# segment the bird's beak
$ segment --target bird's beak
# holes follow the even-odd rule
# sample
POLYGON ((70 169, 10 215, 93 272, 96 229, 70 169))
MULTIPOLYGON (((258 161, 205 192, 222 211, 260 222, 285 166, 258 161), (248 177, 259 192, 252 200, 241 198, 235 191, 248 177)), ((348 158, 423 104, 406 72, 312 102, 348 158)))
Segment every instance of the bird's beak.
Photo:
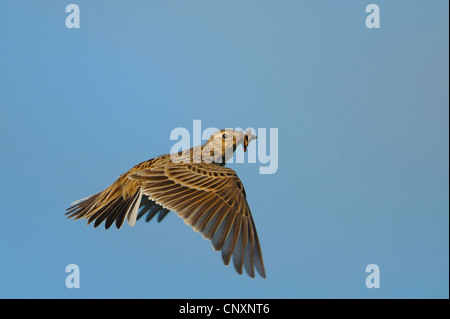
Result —
POLYGON ((243 145, 244 151, 245 152, 247 151, 247 147, 251 141, 257 138, 255 135, 251 134, 251 131, 249 130, 248 129, 244 135, 244 141, 243 145))

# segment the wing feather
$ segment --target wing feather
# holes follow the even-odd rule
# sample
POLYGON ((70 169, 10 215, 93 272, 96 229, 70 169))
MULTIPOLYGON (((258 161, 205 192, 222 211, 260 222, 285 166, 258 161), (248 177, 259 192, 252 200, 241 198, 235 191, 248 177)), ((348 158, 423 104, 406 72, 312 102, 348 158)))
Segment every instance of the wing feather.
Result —
POLYGON ((172 210, 196 231, 200 232, 204 238, 210 239, 215 250, 222 250, 222 256, 225 264, 228 264, 231 258, 238 273, 242 273, 244 266, 249 276, 254 277, 254 268, 265 278, 265 273, 260 246, 254 227, 254 222, 247 203, 245 191, 241 182, 233 170, 212 164, 198 163, 199 164, 183 163, 168 165, 162 161, 160 164, 137 172, 128 178, 142 182, 143 193, 156 203, 168 210, 172 210))
POLYGON ((255 269, 265 279, 265 270, 259 241, 256 230, 254 221, 247 202, 245 190, 239 178, 233 170, 219 165, 204 163, 172 163, 169 156, 163 156, 137 165, 125 174, 121 175, 119 179, 106 190, 76 202, 68 209, 66 214, 75 219, 83 218, 88 220, 88 224, 94 222, 95 228, 105 221, 105 228, 109 228, 114 222, 119 229, 126 219, 132 227, 136 221, 146 214, 146 221, 150 221, 158 213, 158 223, 172 210, 189 225, 206 239, 210 240, 214 250, 221 251, 224 264, 228 266, 233 256, 233 263, 237 273, 242 274, 244 268, 251 278, 255 276, 255 269))
POLYGON ((210 239, 214 250, 222 250, 222 257, 225 264, 229 263, 232 256, 235 270, 241 274, 244 267, 249 276, 254 277, 255 268, 261 276, 265 277, 265 271, 259 242, 254 227, 254 222, 246 198, 246 194, 241 182, 233 170, 218 165, 202 163, 169 163, 162 161, 153 166, 128 175, 130 179, 140 182, 143 194, 166 210, 172 210, 196 231, 200 232, 205 239, 210 239))

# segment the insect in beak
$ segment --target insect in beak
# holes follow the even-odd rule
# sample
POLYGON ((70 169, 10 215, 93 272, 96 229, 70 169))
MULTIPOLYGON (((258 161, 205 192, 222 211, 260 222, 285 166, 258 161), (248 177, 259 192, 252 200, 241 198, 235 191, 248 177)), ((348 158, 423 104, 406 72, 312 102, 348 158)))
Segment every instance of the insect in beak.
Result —
POLYGON ((254 135, 253 135, 248 131, 246 132, 249 134, 245 134, 244 137, 244 142, 243 144, 244 152, 248 151, 247 150, 247 146, 248 146, 250 141, 255 139, 258 138, 254 135))

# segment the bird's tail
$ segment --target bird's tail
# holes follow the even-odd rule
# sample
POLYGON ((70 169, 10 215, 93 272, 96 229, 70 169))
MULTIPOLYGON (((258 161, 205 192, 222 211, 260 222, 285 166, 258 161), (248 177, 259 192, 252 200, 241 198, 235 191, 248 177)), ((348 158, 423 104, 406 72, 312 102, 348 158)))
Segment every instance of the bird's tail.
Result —
POLYGON ((98 226, 105 220, 105 228, 107 229, 115 222, 117 228, 120 228, 123 224, 126 218, 129 225, 134 226, 137 218, 137 214, 141 203, 142 193, 140 187, 134 188, 132 192, 126 192, 115 183, 103 191, 72 203, 70 207, 67 210, 66 215, 69 215, 68 218, 74 218, 74 220, 82 218, 88 220, 88 224, 94 221, 94 227, 98 226))

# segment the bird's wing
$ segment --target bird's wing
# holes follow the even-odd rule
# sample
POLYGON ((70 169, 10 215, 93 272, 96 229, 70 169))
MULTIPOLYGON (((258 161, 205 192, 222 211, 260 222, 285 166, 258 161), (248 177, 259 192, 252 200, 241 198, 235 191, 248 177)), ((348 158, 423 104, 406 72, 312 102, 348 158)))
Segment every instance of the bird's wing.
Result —
POLYGON ((204 238, 212 241, 212 246, 217 251, 221 250, 224 263, 228 265, 232 255, 235 269, 240 275, 244 266, 248 274, 254 278, 254 267, 261 276, 265 278, 265 270, 260 245, 255 226, 246 197, 244 188, 236 173, 231 169, 212 164, 198 163, 173 163, 169 165, 164 160, 149 167, 131 172, 126 176, 130 179, 139 182, 143 195, 147 195, 150 200, 166 209, 174 212, 196 231, 201 233, 204 238))

